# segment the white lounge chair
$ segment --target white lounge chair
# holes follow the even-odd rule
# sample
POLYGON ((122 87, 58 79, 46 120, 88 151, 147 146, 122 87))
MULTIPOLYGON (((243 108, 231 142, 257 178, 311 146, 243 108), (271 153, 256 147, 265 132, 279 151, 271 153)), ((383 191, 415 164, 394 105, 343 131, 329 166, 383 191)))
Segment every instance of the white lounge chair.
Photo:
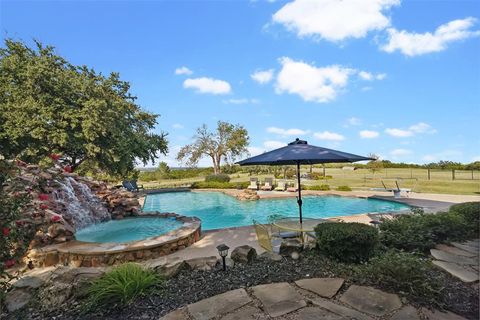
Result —
POLYGON ((254 190, 258 190, 258 178, 250 178, 250 185, 246 188, 249 189, 254 190))
POLYGON ((265 178, 264 184, 261 188, 261 190, 267 191, 271 191, 273 188, 273 178, 265 178))
POLYGON ((278 191, 285 191, 286 189, 286 181, 284 180, 278 180, 277 183, 277 187, 273 190, 278 191))

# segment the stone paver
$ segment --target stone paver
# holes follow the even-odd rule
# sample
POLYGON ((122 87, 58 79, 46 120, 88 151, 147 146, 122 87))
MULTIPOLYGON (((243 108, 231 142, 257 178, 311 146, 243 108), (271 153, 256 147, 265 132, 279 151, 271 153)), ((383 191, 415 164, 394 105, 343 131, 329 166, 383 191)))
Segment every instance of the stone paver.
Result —
POLYGON ((353 285, 341 296, 340 301, 345 303, 360 311, 378 316, 382 316, 393 311, 394 310, 400 308, 402 305, 399 297, 395 294, 386 293, 380 290, 369 287, 353 285))
POLYGON ((473 257, 478 256, 474 253, 462 250, 456 247, 443 244, 437 244, 435 247, 435 249, 450 253, 458 256, 473 257))
POLYGON ((296 318, 298 320, 342 320, 346 319, 341 316, 323 309, 319 308, 311 307, 313 308, 305 308, 301 310, 298 314, 296 318))
POLYGON ((427 317, 428 320, 466 320, 466 319, 454 313, 450 312, 443 312, 436 310, 432 310, 434 311, 424 308, 421 309, 421 310, 423 314, 427 317))
POLYGON ((291 312, 306 306, 306 303, 290 284, 283 282, 285 283, 279 283, 260 285, 252 287, 253 294, 260 300, 263 305, 265 310, 270 316, 275 317, 283 315, 291 312))
POLYGON ((252 301, 244 289, 236 289, 225 293, 208 298, 187 306, 188 312, 192 315, 194 319, 199 320, 207 320, 212 319, 220 315, 229 313, 247 304, 252 301))
POLYGON ((455 242, 452 242, 452 245, 462 250, 467 251, 473 253, 477 255, 479 254, 479 247, 475 246, 467 245, 468 244, 463 244, 455 242))
POLYGON ((430 252, 431 254, 435 259, 458 264, 467 265, 478 265, 478 259, 461 256, 435 249, 431 249, 430 252))
POLYGON ((420 318, 416 310, 413 306, 407 305, 403 307, 397 312, 392 316, 391 320, 420 320, 420 318))
POLYGON ((12 290, 6 294, 5 303, 8 311, 11 312, 20 309, 30 302, 32 295, 31 293, 23 289, 15 289, 13 290, 12 290))
POLYGON ((321 298, 310 300, 313 304, 348 319, 365 320, 373 320, 373 318, 358 311, 338 304, 332 302, 321 298))
POLYGON ((187 319, 187 317, 183 309, 179 309, 169 313, 158 320, 183 320, 187 319))
POLYGON ((475 270, 466 268, 454 263, 442 261, 433 261, 433 265, 434 264, 443 269, 452 275, 467 283, 474 282, 479 280, 479 274, 475 270))
POLYGON ((327 298, 332 298, 338 291, 344 283, 344 279, 340 278, 313 278, 311 279, 304 279, 296 281, 296 285, 304 289, 315 293, 320 296, 327 298))
POLYGON ((258 319, 258 315, 263 315, 263 312, 259 309, 255 307, 251 306, 245 306, 238 310, 221 318, 221 320, 243 320, 258 319))
POLYGON ((35 289, 41 287, 46 281, 46 280, 39 277, 29 276, 20 279, 13 284, 14 287, 19 288, 30 288, 35 289))

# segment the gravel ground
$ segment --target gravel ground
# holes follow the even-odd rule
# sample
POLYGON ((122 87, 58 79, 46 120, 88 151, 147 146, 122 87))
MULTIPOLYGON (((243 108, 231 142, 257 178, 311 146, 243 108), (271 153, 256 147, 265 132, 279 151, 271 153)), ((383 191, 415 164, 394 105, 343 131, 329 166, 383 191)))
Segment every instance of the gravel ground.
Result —
MULTIPOLYGON (((347 279, 343 289, 354 283, 349 278, 348 270, 341 265, 324 258, 319 258, 318 254, 304 254, 300 260, 285 259, 281 262, 259 259, 248 265, 237 264, 232 268, 224 272, 218 268, 211 271, 184 271, 177 276, 167 281, 162 289, 140 299, 128 307, 121 307, 113 306, 109 309, 101 309, 95 313, 81 314, 81 302, 69 302, 67 307, 60 308, 54 313, 43 313, 33 312, 31 308, 25 319, 109 319, 116 320, 129 319, 156 319, 165 314, 178 308, 205 298, 238 288, 244 288, 260 284, 275 282, 289 282, 310 277, 343 277, 347 279)), ((432 279, 443 282, 442 300, 447 309, 470 319, 477 319, 479 311, 479 303, 478 286, 467 285, 458 280, 454 279, 439 271, 433 270, 432 279)), ((378 287, 386 291, 393 291, 388 288, 378 287)), ((409 301, 412 305, 420 306, 416 302, 409 301)))

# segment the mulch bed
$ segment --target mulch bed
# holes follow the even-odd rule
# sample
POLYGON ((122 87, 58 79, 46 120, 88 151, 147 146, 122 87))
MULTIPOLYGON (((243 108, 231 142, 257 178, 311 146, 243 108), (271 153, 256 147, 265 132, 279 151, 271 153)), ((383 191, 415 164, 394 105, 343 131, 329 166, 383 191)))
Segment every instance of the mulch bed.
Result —
MULTIPOLYGON (((55 313, 42 314, 36 313, 27 315, 26 319, 110 319, 114 320, 129 319, 157 319, 171 311, 186 305, 230 290, 274 282, 288 282, 311 277, 345 277, 346 281, 343 290, 353 283, 349 278, 348 271, 339 264, 313 254, 306 253, 299 260, 285 259, 279 262, 274 262, 269 260, 259 259, 250 264, 237 264, 225 272, 221 271, 219 267, 211 271, 183 271, 177 276, 168 280, 162 289, 145 297, 126 307, 113 306, 108 309, 99 308, 95 313, 81 314, 81 302, 74 302, 68 303, 68 307, 59 307, 55 313)), ((442 279, 444 288, 442 295, 442 299, 446 309, 470 319, 477 319, 479 311, 479 304, 478 285, 468 285, 445 274, 440 271, 434 270, 435 273, 442 273, 433 275, 435 279, 442 279)), ((379 288, 391 292, 389 288, 379 288)), ((418 306, 415 302, 409 301, 409 303, 418 306)))

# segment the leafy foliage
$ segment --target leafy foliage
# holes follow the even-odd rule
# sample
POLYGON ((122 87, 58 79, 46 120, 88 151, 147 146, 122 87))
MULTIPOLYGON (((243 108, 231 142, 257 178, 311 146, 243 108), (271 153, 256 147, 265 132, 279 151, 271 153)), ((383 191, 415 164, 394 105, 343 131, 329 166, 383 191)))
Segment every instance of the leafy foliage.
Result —
POLYGON ((89 295, 88 303, 89 307, 107 306, 113 304, 118 304, 127 305, 131 303, 137 298, 145 294, 162 284, 163 280, 155 270, 146 269, 139 265, 134 263, 127 263, 116 267, 102 276, 98 279, 94 281, 88 291, 89 295))
POLYGON ((215 174, 221 173, 221 164, 222 160, 228 161, 233 160, 237 157, 248 152, 247 148, 249 141, 248 132, 243 126, 230 124, 229 122, 218 121, 216 132, 210 132, 205 124, 198 128, 193 143, 182 147, 177 156, 177 160, 180 161, 187 159, 187 164, 194 167, 202 157, 206 156, 212 159, 215 174))
POLYGON ((339 186, 335 189, 338 191, 352 191, 352 189, 348 186, 339 186))
POLYGON ((349 262, 360 262, 368 260, 373 254, 378 242, 378 231, 374 227, 360 223, 327 222, 319 224, 315 229, 317 237, 317 243, 320 251, 330 257, 340 261, 349 262))
POLYGON ((107 77, 85 66, 75 66, 56 54, 53 47, 36 42, 36 48, 31 48, 22 42, 6 39, 4 48, 0 48, 0 154, 7 158, 18 158, 30 163, 39 163, 46 160, 49 154, 58 153, 63 155, 61 160, 66 163, 74 170, 81 166, 87 170, 93 166, 111 173, 124 175, 133 169, 137 159, 144 163, 155 160, 159 153, 167 153, 167 142, 164 133, 156 134, 152 132, 157 122, 158 115, 142 111, 135 101, 137 97, 131 96, 129 83, 121 80, 118 73, 112 73, 107 77))
POLYGON ((326 191, 330 190, 330 186, 325 184, 320 185, 306 186, 304 188, 303 186, 301 187, 306 189, 304 190, 311 190, 326 191))
POLYGON ((205 182, 229 182, 230 180, 230 176, 227 174, 212 174, 214 175, 209 175, 205 177, 205 182))
POLYGON ((224 182, 212 181, 208 182, 204 181, 199 181, 201 182, 196 182, 192 183, 191 188, 196 189, 245 189, 249 186, 249 182, 224 182))
POLYGON ((463 217, 453 212, 447 212, 432 214, 427 214, 420 212, 409 214, 405 214, 391 220, 384 220, 380 225, 381 235, 380 239, 382 244, 388 247, 412 251, 419 250, 417 251, 425 252, 434 247, 436 243, 447 241, 465 240, 471 236, 466 222, 463 217))
POLYGON ((473 236, 479 237, 480 221, 480 202, 465 202, 467 203, 456 204, 450 207, 449 212, 462 216, 466 222, 467 226, 471 231, 473 236))
POLYGON ((436 273, 430 261, 415 254, 392 250, 385 253, 371 258, 367 263, 354 267, 353 277, 356 282, 362 284, 371 285, 387 289, 393 292, 401 293, 406 296, 412 301, 429 305, 439 305, 441 298, 442 282, 438 278, 442 273, 436 273))

